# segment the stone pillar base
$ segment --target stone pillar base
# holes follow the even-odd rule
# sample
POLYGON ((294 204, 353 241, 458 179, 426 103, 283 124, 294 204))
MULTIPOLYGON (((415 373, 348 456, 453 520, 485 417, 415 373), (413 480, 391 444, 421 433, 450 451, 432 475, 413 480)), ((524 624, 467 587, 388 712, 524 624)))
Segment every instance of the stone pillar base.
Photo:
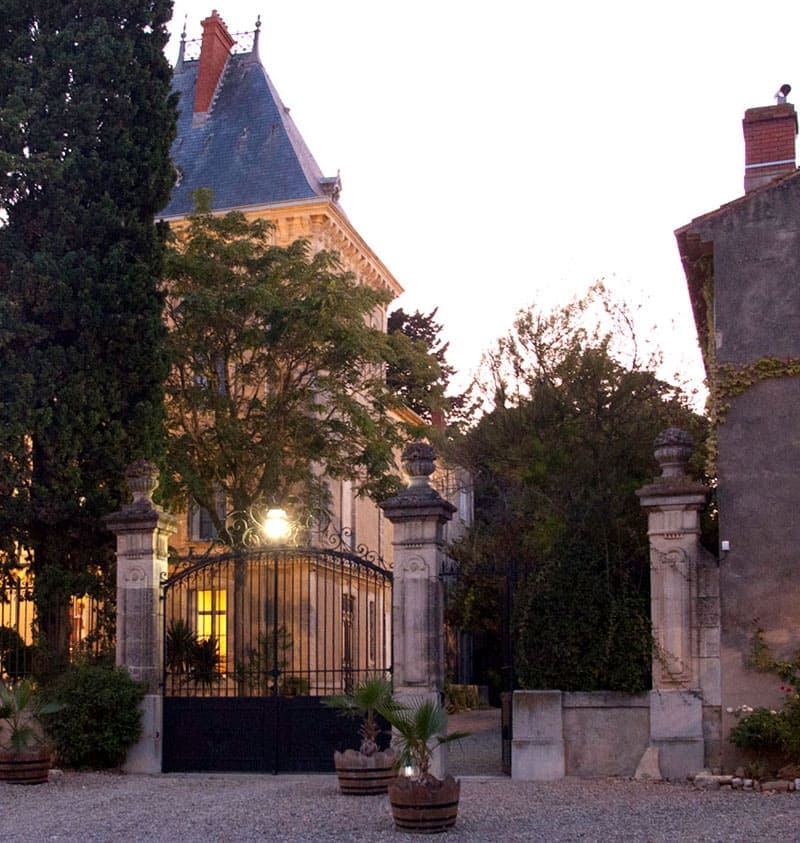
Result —
POLYGON ((663 776, 673 781, 681 781, 704 768, 703 709, 700 692, 679 690, 667 691, 651 691, 650 707, 651 746, 658 748, 660 769, 663 776))
POLYGON ((138 742, 131 747, 122 768, 125 773, 148 774, 157 774, 162 772, 162 737, 161 732, 162 724, 163 698, 161 694, 147 694, 140 707, 142 714, 142 734, 138 742))
POLYGON ((562 691, 514 691, 513 699, 512 779, 543 781, 559 780, 565 776, 566 764, 564 743, 562 691))

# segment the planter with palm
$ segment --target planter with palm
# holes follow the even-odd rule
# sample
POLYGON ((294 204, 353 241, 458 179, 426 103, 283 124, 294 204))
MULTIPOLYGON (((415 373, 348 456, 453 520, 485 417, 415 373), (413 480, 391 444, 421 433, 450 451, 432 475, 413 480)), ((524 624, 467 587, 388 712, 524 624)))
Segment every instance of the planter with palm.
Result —
POLYGON ((395 705, 382 713, 393 728, 393 745, 397 752, 396 769, 403 772, 387 786, 396 828, 400 830, 418 833, 432 833, 445 831, 456 823, 461 783, 448 774, 442 781, 430 772, 435 751, 438 747, 468 736, 466 732, 447 733, 447 712, 438 702, 421 698, 408 705, 395 705))
POLYGON ((2 737, 0 744, 0 781, 21 784, 37 784, 47 782, 52 753, 43 736, 37 717, 58 711, 61 706, 56 703, 40 703, 30 680, 23 680, 11 686, 0 681, 0 733, 2 737))
POLYGON ((327 705, 338 710, 345 716, 362 718, 359 732, 361 742, 358 750, 349 749, 344 752, 334 752, 334 760, 340 789, 343 794, 354 795, 370 795, 386 793, 388 784, 394 777, 395 754, 391 749, 379 750, 379 739, 382 729, 377 715, 393 708, 391 684, 382 676, 377 675, 368 677, 355 685, 351 694, 335 696, 325 701, 327 705))

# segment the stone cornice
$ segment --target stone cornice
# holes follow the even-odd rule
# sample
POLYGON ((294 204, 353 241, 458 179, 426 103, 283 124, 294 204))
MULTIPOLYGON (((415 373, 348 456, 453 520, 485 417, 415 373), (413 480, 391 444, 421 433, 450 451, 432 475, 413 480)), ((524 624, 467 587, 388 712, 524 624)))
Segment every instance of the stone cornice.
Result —
MULTIPOLYGON (((276 244, 288 244, 299 238, 307 238, 315 249, 322 248, 338 252, 341 257, 343 268, 355 273, 360 282, 379 289, 387 289, 396 297, 404 291, 402 286, 361 236, 338 205, 330 199, 320 198, 303 201, 215 210, 213 215, 220 216, 235 210, 242 212, 248 220, 267 219, 276 225, 275 240, 276 244)), ((186 226, 186 217, 164 217, 164 221, 169 222, 177 232, 186 226)))

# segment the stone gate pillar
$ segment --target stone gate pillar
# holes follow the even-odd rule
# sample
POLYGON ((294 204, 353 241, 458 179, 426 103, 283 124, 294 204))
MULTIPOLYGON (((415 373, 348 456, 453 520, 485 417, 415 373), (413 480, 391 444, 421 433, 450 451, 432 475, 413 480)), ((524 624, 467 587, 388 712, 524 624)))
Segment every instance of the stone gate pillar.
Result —
POLYGON ((671 427, 655 440, 655 453, 663 472, 654 482, 637 491, 642 506, 648 514, 648 534, 650 543, 651 617, 654 638, 653 675, 650 709, 650 747, 657 749, 662 774, 671 779, 682 778, 714 763, 719 747, 718 721, 720 700, 718 567, 715 558, 700 546, 700 513, 707 499, 708 487, 686 476, 686 467, 692 451, 692 440, 689 434, 671 427))
MULTIPOLYGON (((444 588, 441 576, 444 556, 444 527, 457 509, 431 487, 429 479, 434 470, 435 452, 429 444, 416 443, 406 447, 403 454, 403 467, 410 478, 409 487, 380 505, 394 529, 393 599, 392 618, 393 644, 393 677, 395 694, 399 701, 424 698, 442 702, 445 671, 445 653, 443 608, 444 588)), ((446 773, 446 746, 436 752, 432 773, 441 779, 446 773)))
POLYGON ((143 704, 143 732, 140 741, 129 751, 124 767, 127 772, 161 773, 162 694, 160 686, 163 679, 163 602, 161 598, 161 584, 167 575, 168 539, 176 531, 176 518, 152 503, 152 494, 157 485, 158 469, 150 462, 141 459, 130 466, 126 476, 134 500, 106 519, 106 526, 117 536, 117 634, 116 663, 126 667, 133 678, 146 684, 146 694, 143 704))

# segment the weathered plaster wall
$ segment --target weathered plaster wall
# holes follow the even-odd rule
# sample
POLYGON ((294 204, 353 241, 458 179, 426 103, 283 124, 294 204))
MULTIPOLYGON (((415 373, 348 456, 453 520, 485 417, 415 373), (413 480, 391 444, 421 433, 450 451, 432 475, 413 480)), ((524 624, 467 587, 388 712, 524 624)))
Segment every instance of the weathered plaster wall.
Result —
MULTIPOLYGON (((754 631, 761 627, 775 657, 791 657, 800 647, 800 522, 797 499, 800 474, 800 377, 761 380, 741 395, 730 400, 724 423, 718 428, 718 492, 721 540, 730 541, 730 549, 720 561, 722 712, 724 735, 736 721, 725 710, 743 704, 773 706, 781 702, 778 677, 753 670, 749 663, 754 631)), ((759 192, 705 220, 699 227, 704 240, 713 241, 714 269, 714 322, 717 361, 741 366, 765 357, 800 358, 800 180, 792 178, 759 192)), ((734 748, 723 738, 723 765, 730 767, 739 761, 734 748)))
MULTIPOLYGON (((750 663, 754 633, 759 627, 775 658, 791 659, 800 647, 800 519, 797 514, 797 485, 800 474, 800 378, 785 378, 761 382, 733 401, 726 423, 720 428, 719 497, 721 539, 730 541, 731 550, 721 556, 720 573, 722 647, 721 651, 723 728, 725 735, 736 721, 726 710, 743 704, 771 707, 781 704, 780 679, 773 673, 757 672, 750 663)), ((736 763, 734 748, 724 741, 722 762, 727 768, 736 763)))

